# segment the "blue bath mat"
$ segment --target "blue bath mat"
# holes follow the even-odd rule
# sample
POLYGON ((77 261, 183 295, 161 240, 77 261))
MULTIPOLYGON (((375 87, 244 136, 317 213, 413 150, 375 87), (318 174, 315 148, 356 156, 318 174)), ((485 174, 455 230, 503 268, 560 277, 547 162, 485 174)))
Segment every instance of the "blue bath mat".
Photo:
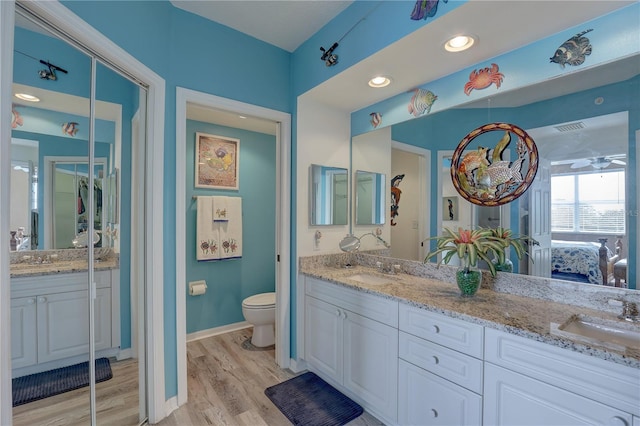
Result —
POLYGON ((312 372, 308 372, 266 389, 265 393, 280 410, 294 425, 315 426, 341 426, 358 417, 363 413, 363 408, 359 405, 341 393, 312 372))
MULTIPOLYGON (((17 406, 66 392, 76 389, 84 387, 89 385, 89 361, 82 363, 34 374, 16 378, 12 380, 13 407, 17 406)), ((108 380, 113 378, 109 360, 106 358, 100 358, 95 360, 96 366, 96 383, 108 380)))

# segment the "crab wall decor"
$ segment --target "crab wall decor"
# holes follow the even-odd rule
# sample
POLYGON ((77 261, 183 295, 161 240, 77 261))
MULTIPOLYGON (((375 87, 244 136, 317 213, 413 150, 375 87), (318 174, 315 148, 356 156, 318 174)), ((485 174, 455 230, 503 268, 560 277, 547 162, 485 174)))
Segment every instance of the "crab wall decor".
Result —
POLYGON ((476 69, 471 72, 469 76, 469 82, 466 83, 464 87, 464 92, 468 97, 473 89, 477 89, 478 90, 488 88, 491 84, 495 84, 497 89, 499 88, 504 78, 504 74, 500 73, 498 65, 492 62, 491 67, 487 67, 480 69, 476 69))
MULTIPOLYGON (((538 151, 534 141, 524 130, 512 124, 504 123, 490 123, 475 129, 463 138, 454 152, 450 170, 451 175, 454 186, 461 196, 474 204, 484 206, 498 206, 513 201, 522 195, 528 188, 535 177, 538 167, 538 151), (464 151, 475 139, 484 134, 497 131, 502 135, 493 148, 479 146, 467 152, 464 151), (515 150, 517 157, 514 161, 503 160, 503 154, 511 142, 513 134, 517 139, 515 150)), ((492 135, 482 137, 485 141, 490 139, 492 135)))

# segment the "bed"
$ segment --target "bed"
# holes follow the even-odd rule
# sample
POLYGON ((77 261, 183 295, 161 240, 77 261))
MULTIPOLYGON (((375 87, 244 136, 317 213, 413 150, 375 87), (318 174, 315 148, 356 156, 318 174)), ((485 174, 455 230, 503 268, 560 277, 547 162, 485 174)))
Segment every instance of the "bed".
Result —
POLYGON ((621 242, 620 238, 616 242, 616 251, 614 254, 605 244, 608 239, 599 239, 599 243, 593 242, 565 241, 552 240, 551 253, 552 278, 589 283, 600 285, 610 285, 613 281, 614 263, 620 260, 621 242))

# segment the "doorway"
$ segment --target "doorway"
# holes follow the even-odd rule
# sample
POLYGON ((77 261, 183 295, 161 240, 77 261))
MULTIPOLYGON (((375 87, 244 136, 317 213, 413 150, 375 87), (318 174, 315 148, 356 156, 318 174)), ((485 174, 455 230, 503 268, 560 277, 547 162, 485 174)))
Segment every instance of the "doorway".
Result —
POLYGON ((187 106, 192 105, 238 115, 254 117, 272 123, 276 128, 276 216, 275 230, 276 240, 276 270, 276 363, 282 368, 289 367, 290 351, 290 321, 289 317, 290 281, 290 183, 291 118, 289 114, 183 88, 177 88, 176 117, 176 201, 176 289, 178 381, 178 405, 184 404, 187 400, 186 324, 186 260, 184 254, 186 250, 186 241, 184 233, 186 228, 186 197, 187 181, 185 175, 187 160, 187 106))

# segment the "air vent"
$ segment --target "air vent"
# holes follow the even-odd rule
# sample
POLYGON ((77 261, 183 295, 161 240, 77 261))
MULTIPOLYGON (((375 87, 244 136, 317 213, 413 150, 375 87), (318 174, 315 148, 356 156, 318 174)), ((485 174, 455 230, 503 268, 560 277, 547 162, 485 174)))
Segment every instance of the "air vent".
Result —
POLYGON ((561 132, 565 132, 579 130, 585 128, 585 126, 583 122, 573 122, 575 123, 570 123, 558 126, 554 126, 557 131, 561 132))

